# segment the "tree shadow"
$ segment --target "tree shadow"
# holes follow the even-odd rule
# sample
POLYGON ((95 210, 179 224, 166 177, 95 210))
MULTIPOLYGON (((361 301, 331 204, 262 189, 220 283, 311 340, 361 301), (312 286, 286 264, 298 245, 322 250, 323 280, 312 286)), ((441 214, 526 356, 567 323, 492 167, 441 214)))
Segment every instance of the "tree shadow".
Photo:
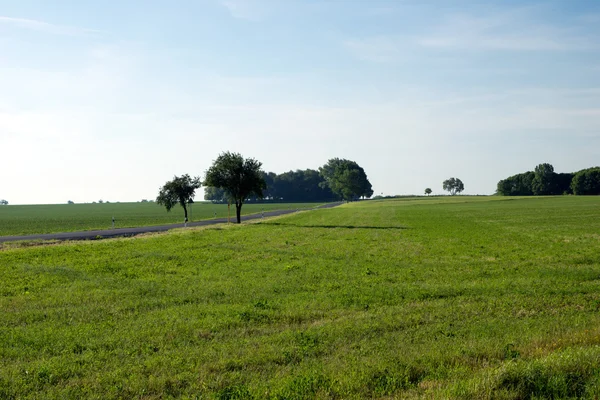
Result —
POLYGON ((314 228, 337 229, 362 229, 385 230, 405 230, 410 228, 401 226, 379 226, 347 225, 303 225, 287 223, 273 222, 261 222, 260 225, 285 226, 304 228, 314 228))

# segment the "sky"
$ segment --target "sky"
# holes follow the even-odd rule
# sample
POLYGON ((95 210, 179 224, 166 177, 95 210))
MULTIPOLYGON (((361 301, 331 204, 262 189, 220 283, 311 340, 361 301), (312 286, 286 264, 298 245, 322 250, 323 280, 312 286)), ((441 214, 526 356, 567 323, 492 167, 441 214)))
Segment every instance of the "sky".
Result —
POLYGON ((110 201, 137 201, 155 198, 161 185, 176 175, 202 176, 221 151, 232 151, 262 161, 264 170, 278 173, 299 169, 317 169, 333 157, 352 159, 364 168, 376 195, 421 194, 428 187, 442 195, 442 181, 453 176, 463 180, 466 194, 494 194, 498 180, 548 162, 559 172, 572 172, 600 164, 600 0, 529 1, 521 0, 277 0, 0 0, 0 198, 16 204, 110 201))

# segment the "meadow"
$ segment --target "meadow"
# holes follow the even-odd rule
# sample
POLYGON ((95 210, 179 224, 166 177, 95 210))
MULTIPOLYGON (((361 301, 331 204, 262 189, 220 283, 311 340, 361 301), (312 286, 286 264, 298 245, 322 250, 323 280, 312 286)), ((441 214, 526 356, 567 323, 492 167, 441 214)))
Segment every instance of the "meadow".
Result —
MULTIPOLYGON (((0 207, 0 236, 22 235, 107 229, 112 228, 112 218, 115 217, 115 228, 137 227, 154 225, 182 223, 184 218, 183 208, 178 205, 168 213, 164 207, 151 202, 138 203, 106 203, 35 205, 12 205, 0 207)), ((215 218, 226 218, 228 214, 227 204, 215 204, 208 202, 196 202, 188 210, 189 222, 215 218)), ((300 209, 316 207, 318 203, 266 203, 262 204, 245 204, 242 208, 242 215, 254 214, 268 211, 286 209, 300 209)), ((235 220, 235 206, 231 207, 232 220, 235 220)))
POLYGON ((32 246, 5 244, 0 247, 0 399, 126 398, 293 399, 429 398, 484 399, 600 398, 600 197, 478 198, 458 196, 451 198, 387 200, 350 203, 336 208, 308 211, 252 223, 172 231, 132 238, 32 246))

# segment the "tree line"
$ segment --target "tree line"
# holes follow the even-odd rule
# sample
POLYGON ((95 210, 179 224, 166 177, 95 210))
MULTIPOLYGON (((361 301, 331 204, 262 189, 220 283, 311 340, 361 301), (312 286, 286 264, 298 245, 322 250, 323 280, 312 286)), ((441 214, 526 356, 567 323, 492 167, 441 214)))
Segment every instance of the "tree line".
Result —
POLYGON ((317 171, 308 169, 287 172, 279 175, 271 172, 266 173, 261 169, 262 163, 252 158, 245 158, 239 153, 226 152, 219 155, 206 172, 203 180, 198 177, 191 177, 187 174, 167 182, 160 188, 156 203, 165 206, 168 212, 177 204, 181 205, 184 211, 185 221, 187 221, 187 205, 193 201, 196 189, 205 186, 205 200, 235 204, 237 221, 241 223, 241 209, 244 202, 261 200, 272 201, 299 202, 345 200, 354 200, 362 197, 369 198, 373 193, 372 187, 363 168, 354 161, 336 158, 331 159, 317 171))
POLYGON ((579 195, 600 195, 600 167, 595 167, 589 168, 573 173, 558 173, 554 172, 554 167, 548 163, 543 163, 535 167, 534 171, 529 171, 511 176, 498 182, 497 187, 497 194, 507 196, 523 196, 556 195, 570 194, 579 195))
MULTIPOLYGON (((266 183, 266 187, 263 191, 263 198, 253 196, 247 200, 254 202, 258 201, 271 202, 320 202, 337 200, 338 198, 328 186, 324 185, 325 179, 320 175, 319 171, 310 169, 285 172, 281 174, 277 174, 273 172, 262 172, 261 174, 266 183)), ((204 200, 208 200, 216 203, 228 203, 228 198, 227 194, 223 189, 212 187, 204 187, 204 200)))
MULTIPOLYGON (((330 160, 318 170, 311 169, 291 171, 278 174, 271 172, 259 171, 265 183, 265 187, 262 192, 262 196, 255 195, 248 197, 247 202, 324 202, 342 200, 352 200, 362 197, 369 198, 373 193, 372 187, 363 168, 353 161, 336 158, 330 160)), ((230 196, 225 189, 206 185, 204 189, 204 199, 217 203, 228 203, 230 196)))

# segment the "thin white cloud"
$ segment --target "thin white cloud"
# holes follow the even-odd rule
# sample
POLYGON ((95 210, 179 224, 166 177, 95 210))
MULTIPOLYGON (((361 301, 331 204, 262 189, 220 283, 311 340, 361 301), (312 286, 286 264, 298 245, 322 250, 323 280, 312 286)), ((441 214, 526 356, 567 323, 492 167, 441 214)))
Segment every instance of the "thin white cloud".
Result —
POLYGON ((518 8, 507 11, 487 15, 453 14, 442 16, 442 23, 428 28, 425 34, 414 33, 386 35, 346 40, 342 45, 359 58, 375 62, 399 61, 419 50, 476 51, 549 52, 591 51, 600 49, 600 37, 594 31, 582 28, 575 18, 570 25, 567 20, 562 27, 539 22, 535 16, 536 8, 518 8))
POLYGON ((537 51, 559 51, 588 50, 597 48, 596 38, 585 34, 570 26, 560 27, 540 23, 532 16, 533 10, 529 8, 511 10, 507 12, 492 15, 478 16, 467 14, 458 14, 447 16, 444 23, 437 27, 431 35, 422 36, 416 40, 418 44, 425 47, 457 49, 482 50, 537 51))
POLYGON ((83 35, 97 34, 102 32, 97 30, 54 24, 43 21, 31 19, 0 16, 0 24, 4 24, 23 29, 33 30, 40 32, 58 35, 76 36, 83 35))

